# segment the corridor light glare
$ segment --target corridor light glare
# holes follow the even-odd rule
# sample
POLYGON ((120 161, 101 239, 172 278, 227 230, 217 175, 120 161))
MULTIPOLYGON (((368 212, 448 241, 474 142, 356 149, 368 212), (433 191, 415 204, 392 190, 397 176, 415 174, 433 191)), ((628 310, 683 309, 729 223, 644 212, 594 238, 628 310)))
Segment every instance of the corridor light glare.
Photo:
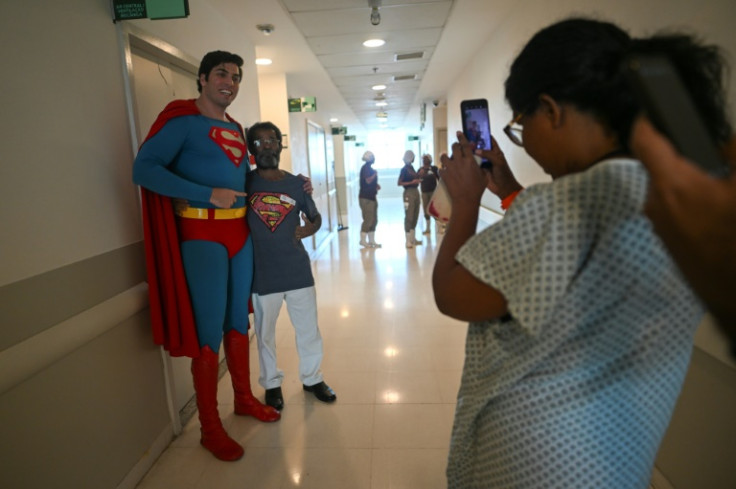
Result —
POLYGON ((394 391, 385 391, 383 394, 383 399, 388 403, 397 403, 400 399, 400 395, 398 392, 394 391))
POLYGON ((372 89, 377 91, 381 90, 385 90, 387 87, 387 86, 383 84, 379 84, 371 87, 372 89))
POLYGON ((368 47, 379 47, 384 45, 385 41, 382 39, 370 39, 363 42, 363 46, 368 47))
POLYGON ((389 310, 395 309, 394 308, 394 304, 393 300, 389 298, 385 300, 383 305, 384 309, 389 310))
POLYGON ((268 58, 257 58, 255 61, 256 65, 270 65, 272 64, 272 60, 268 58))
POLYGON ((392 358, 397 356, 399 352, 397 348, 391 347, 387 347, 384 351, 384 355, 389 358, 392 358))
POLYGON ((344 318, 348 318, 350 315, 350 313, 348 309, 343 309, 340 314, 341 317, 344 318))

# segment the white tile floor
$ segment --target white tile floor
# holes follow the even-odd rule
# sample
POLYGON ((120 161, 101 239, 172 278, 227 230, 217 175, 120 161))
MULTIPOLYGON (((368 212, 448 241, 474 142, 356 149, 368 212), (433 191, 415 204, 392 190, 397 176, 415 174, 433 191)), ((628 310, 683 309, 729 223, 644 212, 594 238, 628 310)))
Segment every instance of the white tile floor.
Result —
MULTIPOLYGON (((138 487, 142 489, 172 488, 184 489, 239 488, 268 489, 290 488, 351 489, 440 489, 446 487, 444 474, 456 396, 461 373, 466 324, 442 316, 435 307, 431 287, 431 274, 440 235, 435 232, 433 222, 431 235, 421 235, 425 222, 421 216, 418 228, 423 244, 412 250, 404 248, 403 207, 400 198, 379 200, 379 222, 375 238, 384 245, 379 249, 364 249, 359 246, 360 217, 357 205, 351 207, 348 229, 338 232, 313 262, 318 297, 319 319, 325 347, 323 366, 325 381, 336 390, 338 401, 328 406, 302 390, 298 377, 294 334, 284 307, 277 326, 278 365, 286 374, 284 385, 285 407, 280 422, 268 424, 233 415, 229 374, 220 381, 219 406, 227 431, 245 447, 245 456, 239 462, 220 462, 199 445, 199 424, 196 415, 166 451, 138 487)), ((263 400, 263 390, 258 384, 257 350, 251 341, 252 386, 257 396, 263 400)))

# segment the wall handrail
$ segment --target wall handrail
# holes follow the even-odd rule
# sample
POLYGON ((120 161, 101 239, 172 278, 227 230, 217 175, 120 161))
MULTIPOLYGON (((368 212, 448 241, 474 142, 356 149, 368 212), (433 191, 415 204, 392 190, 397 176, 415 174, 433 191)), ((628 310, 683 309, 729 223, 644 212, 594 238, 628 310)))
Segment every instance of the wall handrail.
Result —
POLYGON ((44 331, 0 352, 0 394, 9 390, 124 321, 148 306, 148 286, 146 282, 141 283, 115 296, 44 331))

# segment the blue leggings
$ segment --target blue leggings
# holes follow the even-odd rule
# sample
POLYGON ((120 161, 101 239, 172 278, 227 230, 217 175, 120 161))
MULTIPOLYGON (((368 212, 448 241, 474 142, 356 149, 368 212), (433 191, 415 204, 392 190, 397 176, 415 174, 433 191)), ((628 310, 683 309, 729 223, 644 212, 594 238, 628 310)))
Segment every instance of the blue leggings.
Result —
POLYGON ((218 352, 224 333, 234 329, 243 334, 247 334, 249 324, 248 305, 253 277, 253 247, 252 240, 248 239, 243 247, 229 259, 226 247, 218 242, 198 240, 181 242, 181 252, 195 320, 200 348, 208 345, 214 352, 218 352))

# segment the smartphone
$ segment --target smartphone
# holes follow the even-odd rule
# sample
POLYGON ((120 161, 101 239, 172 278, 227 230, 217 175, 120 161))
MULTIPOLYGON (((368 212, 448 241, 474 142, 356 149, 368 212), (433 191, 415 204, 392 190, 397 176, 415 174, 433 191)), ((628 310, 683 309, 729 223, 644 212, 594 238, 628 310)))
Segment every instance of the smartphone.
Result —
MULTIPOLYGON (((461 105, 462 129, 465 136, 470 142, 474 142, 477 149, 491 150, 492 146, 489 112, 488 111, 488 103, 486 99, 475 99, 471 100, 462 100, 461 105)), ((489 167, 491 162, 483 158, 480 163, 481 167, 489 167)))
POLYGON ((644 55, 632 55, 627 58, 624 64, 624 71, 628 81, 648 117, 654 126, 668 138, 680 153, 714 176, 725 176, 728 172, 728 167, 717 151, 715 141, 709 134, 686 88, 669 59, 664 56, 644 55))

